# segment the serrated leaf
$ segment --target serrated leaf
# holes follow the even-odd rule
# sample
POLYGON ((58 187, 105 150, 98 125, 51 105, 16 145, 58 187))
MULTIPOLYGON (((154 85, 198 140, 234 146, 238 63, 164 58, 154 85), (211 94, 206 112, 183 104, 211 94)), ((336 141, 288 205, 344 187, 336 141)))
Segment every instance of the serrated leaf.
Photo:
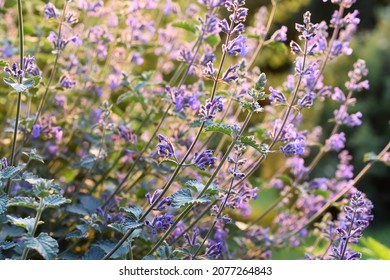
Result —
POLYGON ((22 153, 28 157, 28 161, 34 161, 32 160, 40 162, 44 164, 44 162, 43 158, 39 155, 37 154, 35 149, 34 149, 29 152, 29 153, 24 152, 22 153))
POLYGON ((1 215, 6 212, 7 209, 8 197, 5 193, 1 194, 0 195, 0 215, 1 215))
POLYGON ((14 197, 8 200, 7 206, 20 206, 34 209, 38 208, 39 204, 33 197, 27 197, 17 196, 19 197, 14 197))
MULTIPOLYGON (((106 254, 108 253, 116 246, 117 242, 113 242, 106 240, 105 241, 101 241, 97 243, 92 245, 94 247, 96 246, 103 250, 106 254)), ((118 258, 126 255, 128 252, 130 248, 129 245, 129 243, 125 242, 112 256, 112 258, 118 258)))
POLYGON ((219 36, 217 35, 211 35, 207 37, 206 36, 205 41, 206 43, 213 47, 219 44, 221 40, 219 36))
POLYGON ((36 238, 32 237, 26 237, 24 238, 25 242, 27 248, 32 249, 38 252, 44 259, 49 260, 54 259, 59 251, 58 244, 56 240, 51 237, 46 233, 42 232, 36 238))
POLYGON ((123 223, 123 227, 125 230, 126 231, 131 230, 129 229, 134 229, 142 227, 144 224, 142 222, 138 222, 134 219, 131 217, 128 218, 127 217, 123 223))
POLYGON ((0 243, 0 250, 7 250, 12 248, 16 246, 17 245, 13 242, 7 241, 3 241, 5 242, 0 243))
MULTIPOLYGON (((35 218, 29 218, 31 217, 23 218, 17 218, 10 215, 7 215, 8 220, 14 225, 25 229, 27 232, 31 234, 34 227, 35 222, 35 218)), ((37 223, 39 224, 43 224, 43 222, 41 221, 37 223)))
POLYGON ((102 249, 96 246, 92 246, 88 251, 82 258, 84 260, 100 260, 104 257, 105 253, 102 249))
MULTIPOLYGON (((199 182, 195 180, 190 180, 185 183, 185 185, 198 193, 201 193, 203 190, 205 186, 204 184, 199 182)), ((213 195, 217 194, 219 190, 217 185, 213 183, 208 187, 208 188, 205 193, 206 194, 213 195)))
POLYGON ((83 225, 77 225, 76 227, 77 229, 73 231, 68 234, 67 233, 66 239, 77 238, 75 239, 87 238, 88 236, 89 226, 85 224, 81 224, 83 225))
POLYGON ((31 77, 33 78, 26 79, 21 83, 18 82, 10 78, 5 78, 3 79, 5 83, 13 88, 16 92, 21 93, 34 86, 38 83, 39 83, 40 78, 39 76, 37 81, 37 77, 31 77))
POLYGON ((5 168, 0 170, 0 180, 11 179, 17 175, 23 168, 24 167, 19 166, 15 167, 13 166, 9 166, 5 168))
MULTIPOLYGON (((0 232, 0 240, 4 240, 8 238, 12 238, 19 237, 25 233, 25 231, 23 228, 12 225, 3 224, 1 229, 0 232)), ((5 218, 8 220, 6 216, 5 218)))
POLYGON ((240 139, 241 143, 248 145, 252 147, 258 151, 262 154, 264 155, 267 154, 268 150, 266 146, 261 144, 258 144, 255 139, 254 136, 242 136, 240 139))
POLYGON ((185 22, 175 22, 171 24, 173 25, 171 26, 183 29, 189 31, 193 33, 196 33, 196 29, 195 25, 190 24, 185 22))
POLYGON ((205 131, 219 132, 225 134, 229 136, 232 134, 233 130, 229 125, 218 123, 211 123, 205 127, 205 131))
POLYGON ((43 199, 43 207, 46 208, 55 208, 60 206, 66 203, 71 203, 71 199, 67 199, 60 195, 50 195, 44 198, 43 199))
POLYGON ((131 215, 131 218, 132 216, 134 220, 138 220, 141 216, 143 212, 143 211, 140 207, 136 206, 131 206, 127 207, 122 207, 119 209, 131 215))
POLYGON ((157 250, 157 254, 159 255, 160 259, 165 260, 169 260, 174 259, 172 248, 165 242, 164 243, 160 245, 160 246, 157 250))
POLYGON ((46 197, 50 195, 52 190, 57 188, 53 188, 54 184, 53 185, 53 180, 49 180, 41 178, 37 178, 39 179, 27 179, 26 181, 33 185, 33 191, 36 196, 42 198, 46 197))
POLYGON ((193 198, 190 190, 188 189, 183 189, 171 195, 172 202, 171 206, 175 208, 179 208, 187 205, 190 204, 190 205, 204 203, 210 202, 210 199, 206 196, 197 199, 193 198))

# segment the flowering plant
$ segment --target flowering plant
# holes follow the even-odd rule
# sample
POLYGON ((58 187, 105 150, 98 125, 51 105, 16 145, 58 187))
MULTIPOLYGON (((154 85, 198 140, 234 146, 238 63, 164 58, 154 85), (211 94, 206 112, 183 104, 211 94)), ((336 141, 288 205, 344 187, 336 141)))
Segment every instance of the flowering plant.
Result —
POLYGON ((311 12, 305 12, 295 27, 298 37, 290 39, 287 26, 276 27, 273 20, 281 1, 270 0, 270 10, 263 6, 256 12, 253 26, 248 23, 249 11, 245 0, 199 0, 184 6, 172 0, 97 1, 83 0, 50 2, 44 5, 40 1, 18 2, 17 9, 6 8, 6 14, 11 17, 17 12, 17 30, 7 22, 10 41, 4 41, 1 51, 1 65, 4 69, 2 89, 16 94, 7 97, 8 113, 3 120, 3 158, 0 165, 0 258, 28 259, 270 259, 280 246, 306 248, 307 259, 356 259, 362 256, 350 246, 361 238, 363 231, 373 219, 371 201, 355 186, 375 161, 389 162, 389 144, 377 155, 371 154, 366 167, 356 175, 346 145, 348 138, 343 128, 361 126, 363 114, 354 109, 360 93, 369 90, 367 62, 359 58, 345 75, 345 85, 331 85, 324 74, 328 65, 339 58, 352 54, 351 41, 360 21, 358 10, 353 10, 354 0, 331 0, 338 7, 329 21, 313 22, 311 12), (282 83, 275 83, 259 66, 264 48, 290 50, 291 71, 282 83), (338 105, 329 121, 333 126, 331 134, 322 136, 321 126, 308 126, 305 121, 320 102, 332 102, 338 105), (313 171, 325 154, 338 155, 338 163, 331 174, 313 175, 313 171), (253 209, 257 199, 271 189, 279 196, 261 214, 253 209), (257 176, 267 160, 282 160, 282 167, 270 168, 271 176, 257 176), (31 12, 42 15, 37 24, 25 16, 22 4, 31 12), (32 24, 39 26, 33 31, 23 28, 32 24), (337 215, 331 217, 330 206, 337 215))

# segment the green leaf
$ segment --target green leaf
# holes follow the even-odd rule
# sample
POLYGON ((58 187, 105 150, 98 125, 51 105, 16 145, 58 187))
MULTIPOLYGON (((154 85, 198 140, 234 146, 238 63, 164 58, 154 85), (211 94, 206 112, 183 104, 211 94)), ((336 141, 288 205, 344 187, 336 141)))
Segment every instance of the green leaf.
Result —
POLYGON ((40 77, 33 77, 23 81, 22 83, 19 83, 14 80, 10 78, 5 78, 3 79, 5 83, 12 87, 16 92, 21 93, 34 86, 39 83, 40 77))
MULTIPOLYGON (((95 246, 103 250, 106 254, 108 253, 116 246, 117 242, 114 242, 106 240, 105 241, 101 241, 97 243, 92 245, 92 247, 96 247, 95 246)), ((130 243, 126 242, 112 255, 112 258, 119 258, 126 255, 128 252, 130 248, 129 249, 129 244, 130 243)))
POLYGON ((12 248, 16 246, 16 243, 8 241, 3 241, 5 242, 1 242, 0 245, 0 251, 3 250, 7 250, 12 248))
POLYGON ((233 129, 228 125, 220 123, 211 123, 205 127, 205 131, 219 132, 225 134, 229 136, 231 136, 233 129))
POLYGON ((8 197, 5 193, 1 193, 3 194, 0 194, 0 215, 1 215, 6 212, 7 209, 8 197))
POLYGON ((360 241, 362 244, 370 252, 367 252, 370 256, 376 259, 389 260, 390 260, 390 248, 379 242, 375 239, 371 237, 363 237, 360 241))
POLYGON ((0 60, 0 67, 8 67, 9 65, 9 63, 3 60, 0 60))
POLYGON ((197 199, 193 198, 190 189, 183 189, 171 195, 172 202, 171 206, 175 208, 179 208, 185 206, 189 204, 191 205, 210 202, 210 199, 206 196, 197 199))
POLYGON ((122 94, 117 98, 116 104, 119 104, 125 101, 136 101, 137 99, 137 98, 133 93, 131 96, 131 94, 127 92, 122 94))
POLYGON ((10 198, 7 204, 8 208, 10 206, 20 206, 29 208, 36 209, 39 207, 39 203, 32 197, 24 197, 20 196, 16 197, 10 198))
POLYGON ((276 50, 285 54, 288 54, 288 50, 285 44, 281 42, 274 41, 267 44, 267 46, 270 46, 272 48, 276 49, 276 50))
POLYGON ((105 255, 104 251, 100 248, 96 246, 95 247, 91 247, 88 251, 82 258, 84 260, 101 260, 104 256, 105 255))
POLYGON ((5 168, 0 170, 0 180, 11 179, 17 175, 23 168, 24 167, 19 166, 15 167, 13 166, 9 166, 5 168))
MULTIPOLYGON (((199 182, 195 180, 190 180, 185 183, 185 185, 198 193, 201 193, 203 190, 205 186, 204 184, 199 182)), ((213 183, 208 187, 208 188, 205 193, 205 194, 214 195, 218 193, 219 189, 217 185, 213 183)))
POLYGON ((164 243, 160 245, 160 246, 157 250, 157 254, 159 255, 160 259, 165 260, 170 260, 175 259, 174 255, 173 254, 172 248, 165 242, 164 243))
POLYGON ((142 260, 156 260, 157 258, 155 256, 151 255, 147 255, 143 257, 142 260))
POLYGON ((55 189, 55 184, 53 184, 53 180, 49 180, 41 178, 37 178, 39 179, 31 179, 25 180, 28 182, 33 185, 33 191, 36 196, 40 198, 42 198, 46 197, 50 195, 53 189, 55 189))
POLYGON ((93 167, 95 160, 95 156, 93 155, 88 155, 82 159, 81 160, 81 161, 75 164, 74 167, 77 168, 91 169, 93 167))
POLYGON ((122 207, 119 209, 129 214, 135 220, 139 220, 139 219, 141 216, 143 211, 140 207, 136 206, 131 206, 127 207, 122 207))
POLYGON ((263 90, 267 82, 267 81, 265 73, 261 73, 258 78, 258 79, 255 84, 255 89, 258 90, 263 90))
POLYGON ((43 199, 43 207, 46 208, 55 208, 60 206, 63 204, 67 203, 71 203, 71 199, 67 199, 60 195, 50 195, 44 198, 43 199))
POLYGON ((290 176, 286 175, 279 175, 281 176, 277 176, 276 179, 278 179, 282 180, 285 185, 292 185, 290 186, 294 185, 294 181, 290 176))
POLYGON ((132 218, 134 217, 129 217, 128 219, 127 217, 123 223, 123 228, 127 231, 131 229, 134 229, 142 227, 144 224, 141 222, 136 222, 138 221, 132 218))
POLYGON ((40 162, 44 164, 44 161, 42 157, 36 153, 36 149, 32 149, 29 153, 24 152, 22 153, 28 157, 28 161, 36 161, 40 162))
POLYGON ((171 24, 173 25, 171 26, 183 29, 193 33, 196 33, 196 29, 195 25, 184 22, 175 22, 171 24))
POLYGON ((266 145, 260 144, 257 143, 254 137, 255 136, 242 136, 240 139, 241 143, 248 145, 252 147, 258 151, 262 154, 265 155, 268 153, 268 149, 266 145))
POLYGON ((58 244, 56 240, 51 237, 46 233, 42 232, 36 238, 32 237, 26 237, 24 238, 25 242, 27 248, 35 250, 45 259, 48 260, 54 259, 59 251, 58 244))
MULTIPOLYGON (((29 234, 31 234, 34 227, 35 222, 35 218, 29 218, 31 217, 23 218, 17 218, 10 215, 7 215, 8 220, 14 225, 25 229, 29 234)), ((41 221, 37 223, 39 224, 43 224, 43 222, 41 221)))
POLYGON ((206 36, 205 41, 206 43, 213 47, 219 44, 221 40, 219 36, 217 35, 211 35, 207 37, 206 36))
POLYGON ((77 238, 75 239, 87 238, 88 236, 89 226, 85 224, 81 224, 76 226, 76 230, 73 231, 68 234, 67 233, 66 239, 77 238))

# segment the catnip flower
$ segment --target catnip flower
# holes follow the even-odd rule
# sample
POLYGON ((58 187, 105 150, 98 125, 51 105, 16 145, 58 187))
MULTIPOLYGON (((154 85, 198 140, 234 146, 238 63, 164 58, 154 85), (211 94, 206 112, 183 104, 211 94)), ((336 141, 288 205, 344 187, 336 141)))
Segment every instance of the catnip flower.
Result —
POLYGON ((44 14, 45 18, 49 19, 51 18, 55 18, 59 17, 59 13, 55 6, 51 3, 49 1, 44 7, 44 14))
POLYGON ((121 138, 125 140, 125 141, 129 143, 136 144, 136 136, 133 132, 128 129, 123 125, 121 125, 117 128, 119 129, 119 134, 121 138))
POLYGON ((338 179, 349 179, 353 178, 354 174, 353 173, 354 166, 350 164, 351 159, 352 161, 352 156, 350 155, 349 154, 347 150, 343 150, 339 155, 339 158, 340 162, 337 166, 336 177, 338 179))
POLYGON ((329 139, 326 140, 325 149, 325 151, 331 151, 331 150, 339 152, 337 151, 339 151, 345 147, 346 138, 344 132, 343 132, 336 134, 332 135, 329 139))
POLYGON ((151 230, 152 234, 156 234, 160 232, 165 232, 174 222, 173 215, 165 214, 161 215, 159 215, 154 218, 151 222, 149 221, 145 221, 145 225, 152 229, 151 230))
POLYGON ((279 104, 283 104, 287 102, 287 100, 284 94, 280 91, 276 90, 272 87, 269 87, 269 89, 271 93, 269 97, 268 97, 271 103, 272 104, 274 105, 279 104))
MULTIPOLYGON (((165 211, 167 208, 167 206, 170 206, 172 202, 171 197, 166 197, 162 199, 161 199, 159 203, 158 203, 153 210, 158 211, 165 211)), ((147 193, 145 196, 149 205, 152 205, 158 198, 159 200, 160 195, 162 192, 162 190, 157 190, 152 194, 154 195, 150 195, 150 193, 147 193)))
POLYGON ((169 158, 174 158, 176 157, 173 145, 172 144, 167 138, 161 135, 158 135, 158 141, 159 143, 157 144, 158 150, 158 154, 161 156, 169 158))
POLYGON ((286 26, 282 26, 281 28, 274 32, 272 36, 271 35, 271 40, 279 42, 283 42, 287 41, 287 30, 288 30, 286 26))
POLYGON ((289 157, 295 155, 302 155, 304 150, 305 142, 303 139, 297 139, 293 141, 288 143, 285 145, 280 147, 280 149, 283 153, 285 157, 289 157))
POLYGON ((223 105, 222 98, 221 96, 216 96, 212 102, 209 98, 206 102, 206 105, 201 105, 200 108, 199 113, 201 117, 202 121, 212 121, 215 119, 217 111, 218 112, 222 112, 224 107, 223 105))
POLYGON ((214 165, 217 158, 212 156, 213 154, 213 150, 206 150, 200 153, 198 152, 196 152, 194 156, 193 163, 196 167, 202 170, 205 170, 207 167, 212 166, 214 165))

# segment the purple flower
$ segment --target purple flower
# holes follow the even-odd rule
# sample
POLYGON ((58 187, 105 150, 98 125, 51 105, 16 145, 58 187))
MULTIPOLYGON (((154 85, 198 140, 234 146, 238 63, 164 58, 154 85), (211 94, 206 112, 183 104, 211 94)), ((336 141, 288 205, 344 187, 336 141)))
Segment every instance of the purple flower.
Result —
POLYGON ((127 142, 134 144, 136 144, 136 136, 133 132, 128 129, 123 125, 118 126, 120 137, 126 141, 127 142))
POLYGON ((333 101, 341 102, 341 103, 345 101, 346 99, 346 98, 343 92, 340 88, 336 87, 334 88, 334 92, 331 97, 333 101))
POLYGON ((269 97, 271 104, 283 104, 287 102, 287 100, 284 94, 280 91, 274 89, 273 87, 269 87, 269 89, 271 93, 269 97))
POLYGON ((224 45, 223 47, 227 54, 235 56, 239 55, 244 56, 245 56, 247 52, 247 48, 245 44, 246 40, 247 42, 247 37, 240 35, 239 36, 232 40, 228 42, 227 46, 224 45))
POLYGON ((70 89, 76 86, 76 82, 75 80, 71 80, 69 76, 68 75, 64 75, 60 78, 59 85, 62 87, 66 89, 70 89))
POLYGON ((176 157, 173 145, 172 144, 167 138, 161 135, 158 135, 158 138, 159 144, 157 144, 158 150, 158 154, 162 156, 170 158, 171 157, 176 157))
POLYGON ((309 182, 309 189, 312 190, 321 190, 326 191, 328 189, 328 185, 329 181, 327 178, 315 178, 309 182))
POLYGON ((40 136, 41 132, 41 126, 39 124, 35 124, 32 129, 32 137, 34 138, 38 138, 40 136))
POLYGON ((16 63, 12 63, 11 68, 9 67, 5 67, 4 70, 7 74, 16 79, 18 79, 24 75, 24 71, 19 68, 16 63))
POLYGON ((304 150, 305 143, 303 139, 297 139, 291 142, 290 142, 284 146, 281 146, 280 149, 283 153, 285 157, 289 157, 295 155, 302 155, 304 150))
POLYGON ((235 74, 237 70, 240 66, 239 64, 235 64, 237 65, 233 65, 229 66, 229 67, 223 75, 222 78, 222 80, 226 82, 230 82, 234 81, 238 79, 238 76, 235 74))
POLYGON ((200 153, 196 152, 194 156, 193 162, 196 167, 202 170, 205 170, 208 166, 212 166, 214 165, 217 158, 212 156, 213 154, 213 150, 206 150, 200 153))
POLYGON ((341 106, 340 106, 339 110, 335 110, 334 113, 335 119, 338 124, 344 124, 350 127, 359 126, 362 124, 362 119, 361 121, 362 113, 360 112, 358 112, 354 114, 348 115, 347 110, 347 106, 343 105, 341 106))
POLYGON ((300 99, 299 99, 297 103, 298 107, 303 108, 310 108, 313 104, 314 94, 315 93, 309 92, 300 99))
MULTIPOLYGON (((162 211, 166 210, 166 207, 171 205, 172 201, 170 197, 166 197, 162 199, 157 204, 153 210, 158 211, 162 211)), ((147 193, 145 196, 150 206, 151 205, 158 199, 159 199, 160 195, 162 192, 162 190, 157 190, 152 194, 154 195, 150 195, 150 193, 147 193)))
POLYGON ((350 156, 347 150, 343 150, 339 155, 340 162, 337 167, 336 174, 335 174, 337 179, 349 179, 353 178, 354 174, 353 173, 354 166, 350 164, 351 159, 352 161, 352 156, 350 156))
POLYGON ((272 36, 271 35, 271 40, 281 42, 285 42, 287 39, 287 30, 288 30, 286 26, 282 26, 281 28, 274 32, 272 36))
POLYGON ((184 236, 187 242, 190 247, 194 247, 200 244, 197 241, 198 236, 199 238, 199 229, 197 228, 195 228, 193 232, 192 239, 190 236, 187 232, 184 234, 184 236))
POLYGON ((44 15, 47 19, 51 18, 55 18, 59 17, 59 15, 58 11, 55 6, 52 3, 48 2, 44 7, 44 15))
POLYGON ((325 149, 327 151, 331 151, 331 150, 339 152, 337 151, 339 151, 345 147, 345 140, 346 142, 345 134, 344 132, 340 132, 342 133, 332 135, 329 139, 326 140, 325 149))
POLYGON ((159 232, 164 232, 174 223, 173 216, 174 215, 165 214, 163 215, 159 215, 154 218, 151 222, 149 221, 145 221, 145 225, 151 228, 152 234, 156 234, 159 232))
POLYGON ((224 107, 223 106, 222 98, 221 96, 217 96, 217 98, 216 96, 212 102, 209 98, 206 102, 206 105, 202 105, 201 104, 199 113, 202 118, 203 121, 207 121, 206 120, 210 121, 214 120, 217 112, 222 112, 224 107))
POLYGON ((3 169, 7 168, 8 166, 8 161, 6 157, 2 157, 4 158, 1 158, 0 163, 0 170, 3 169))
POLYGON ((307 170, 307 169, 304 165, 304 159, 300 157, 296 156, 295 157, 289 158, 286 163, 290 168, 291 173, 296 177, 302 177, 306 174, 307 170))
POLYGON ((213 257, 217 257, 221 255, 223 250, 223 243, 221 242, 217 242, 212 244, 207 247, 206 252, 207 257, 211 258, 213 257))

